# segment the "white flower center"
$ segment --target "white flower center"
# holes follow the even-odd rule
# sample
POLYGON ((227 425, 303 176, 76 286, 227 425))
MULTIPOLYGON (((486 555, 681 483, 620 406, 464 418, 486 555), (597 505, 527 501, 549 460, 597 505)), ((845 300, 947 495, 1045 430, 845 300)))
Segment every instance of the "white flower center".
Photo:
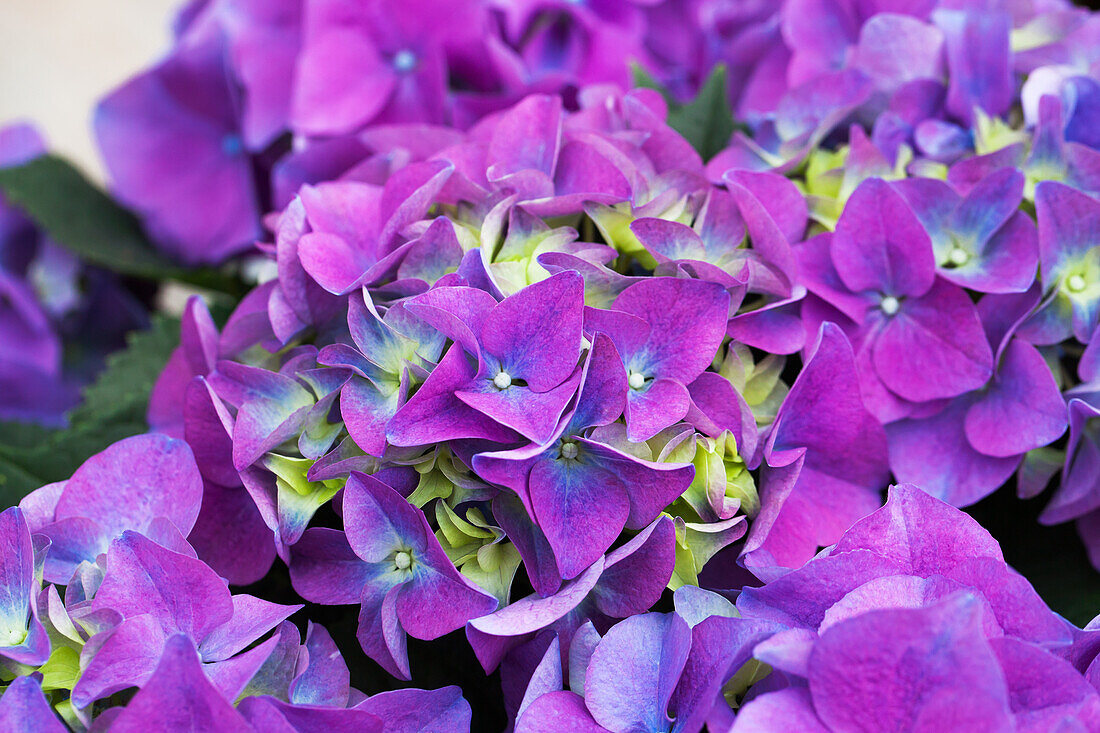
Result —
POLYGON ((501 390, 506 389, 511 386, 512 380, 509 374, 501 370, 493 379, 493 382, 496 387, 501 390))
POLYGON ((1068 278, 1067 283, 1068 289, 1072 292, 1080 292, 1084 290, 1087 284, 1084 277, 1078 273, 1068 278))
POLYGON ((950 262, 956 266, 960 266, 965 264, 969 261, 970 257, 969 253, 961 247, 956 246, 951 250, 949 257, 950 262))
POLYGON ((889 316, 891 316, 897 313, 900 307, 900 302, 896 297, 887 295, 881 299, 880 306, 882 312, 889 316))
POLYGON ((395 54, 392 60, 392 64, 395 69, 400 72, 407 72, 412 70, 416 65, 418 60, 416 54, 410 50, 406 49, 402 49, 395 54))
POLYGON ((572 442, 566 442, 562 444, 561 451, 561 457, 568 459, 575 459, 578 454, 578 448, 576 444, 572 442))
POLYGON ((645 378, 643 374, 636 372, 631 372, 628 377, 628 383, 631 388, 637 390, 642 388, 645 383, 645 378))
POLYGON ((26 639, 28 633, 26 628, 13 627, 0 631, 0 645, 5 646, 16 646, 20 644, 26 639))
POLYGON ((401 570, 407 570, 411 565, 412 560, 409 553, 402 551, 397 553, 394 559, 394 563, 397 568, 401 570))

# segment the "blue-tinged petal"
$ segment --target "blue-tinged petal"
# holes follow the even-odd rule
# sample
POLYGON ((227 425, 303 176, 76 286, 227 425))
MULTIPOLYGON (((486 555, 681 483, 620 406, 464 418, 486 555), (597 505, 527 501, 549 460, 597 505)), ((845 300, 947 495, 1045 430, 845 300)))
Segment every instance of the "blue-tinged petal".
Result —
POLYGON ((613 730, 667 730, 671 722, 668 714, 668 705, 687 659, 691 643, 691 630, 685 622, 674 614, 650 613, 631 617, 614 626, 601 640, 591 658, 585 680, 585 704, 597 722, 613 730))
POLYGON ((252 728, 205 676, 198 656, 190 639, 181 634, 168 639, 163 654, 153 674, 114 721, 110 730, 131 733, 152 730, 213 730, 245 733, 252 728))
POLYGON ((0 729, 15 731, 26 731, 30 733, 65 733, 68 729, 53 712, 41 689, 40 682, 33 677, 17 677, 8 687, 0 699, 0 729))

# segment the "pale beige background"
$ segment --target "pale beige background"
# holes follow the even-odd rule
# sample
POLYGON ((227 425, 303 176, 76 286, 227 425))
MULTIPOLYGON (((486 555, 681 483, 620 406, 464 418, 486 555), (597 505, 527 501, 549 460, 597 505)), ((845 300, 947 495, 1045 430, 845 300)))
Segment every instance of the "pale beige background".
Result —
POLYGON ((0 0, 0 124, 18 119, 34 121, 55 150, 75 160, 86 171, 101 179, 103 168, 95 152, 90 129, 90 114, 97 98, 147 64, 153 62, 169 47, 171 19, 183 0, 0 0))

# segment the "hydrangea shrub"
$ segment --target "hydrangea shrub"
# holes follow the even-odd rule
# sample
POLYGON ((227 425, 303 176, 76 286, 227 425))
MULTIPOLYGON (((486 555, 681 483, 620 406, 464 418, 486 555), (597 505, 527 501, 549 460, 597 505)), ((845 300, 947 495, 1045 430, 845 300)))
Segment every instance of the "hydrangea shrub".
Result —
POLYGON ((1011 483, 1023 500, 1054 486, 1039 522, 1075 522, 1092 563, 1100 568, 1100 366, 1092 340, 1100 324, 1100 160, 1096 17, 1064 3, 875 3, 784 1, 735 8, 708 0, 548 3, 197 0, 181 14, 171 55, 103 100, 95 124, 115 191, 162 250, 190 263, 218 263, 255 245, 271 274, 222 315, 196 295, 184 307, 178 341, 148 400, 148 430, 90 456, 68 480, 42 486, 1 515, 0 657, 7 681, 0 714, 11 726, 49 730, 462 730, 504 725, 515 731, 1090 730, 1100 726, 1097 622, 1080 627, 1050 608, 980 524, 962 510, 1011 483), (431 689, 454 658, 477 665, 431 689))

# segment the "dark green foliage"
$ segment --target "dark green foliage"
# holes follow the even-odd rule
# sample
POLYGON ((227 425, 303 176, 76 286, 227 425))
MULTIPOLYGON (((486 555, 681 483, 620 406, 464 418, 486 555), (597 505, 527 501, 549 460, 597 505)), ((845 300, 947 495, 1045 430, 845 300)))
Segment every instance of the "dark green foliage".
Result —
POLYGON ((150 330, 131 334, 126 348, 111 355, 104 370, 95 382, 85 389, 82 403, 69 414, 69 428, 53 430, 26 423, 0 422, 0 503, 7 506, 17 503, 28 492, 44 484, 68 478, 84 460, 118 440, 147 431, 145 415, 149 396, 156 379, 179 340, 179 319, 155 316, 150 330))
POLYGON ((691 102, 684 104, 677 103, 666 90, 640 67, 634 66, 634 81, 636 86, 650 88, 661 92, 669 106, 668 124, 687 139, 706 162, 727 145, 736 126, 734 120, 728 95, 728 73, 725 65, 718 65, 713 70, 695 98, 691 102))
POLYGON ((185 269, 156 251, 142 230, 138 220, 85 178, 83 174, 62 158, 46 154, 21 166, 0 169, 0 190, 7 201, 18 207, 55 241, 89 263, 120 274, 154 280, 175 280, 237 295, 243 295, 242 285, 235 276, 213 269, 185 269))

